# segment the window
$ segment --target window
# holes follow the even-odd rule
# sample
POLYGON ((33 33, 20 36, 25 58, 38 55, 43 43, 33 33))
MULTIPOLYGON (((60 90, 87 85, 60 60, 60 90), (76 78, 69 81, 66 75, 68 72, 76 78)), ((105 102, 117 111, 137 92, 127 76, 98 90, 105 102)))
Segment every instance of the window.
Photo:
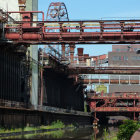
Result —
POLYGON ((25 16, 22 18, 26 19, 30 19, 30 17, 29 16, 25 16))
POLYGON ((127 61, 128 60, 128 56, 123 56, 123 60, 127 61))
POLYGON ((122 49, 122 52, 128 52, 128 49, 122 49))
POLYGON ((113 58, 111 58, 115 61, 117 61, 121 60, 121 56, 113 56, 113 58))
POLYGON ((120 49, 116 49, 117 52, 120 52, 122 50, 120 49))
POLYGON ((124 48, 125 49, 118 49, 120 48, 116 49, 116 52, 128 52, 128 49, 124 48))
POLYGON ((140 48, 134 48, 133 51, 135 51, 135 52, 139 50, 140 50, 140 48))
POLYGON ((128 60, 128 56, 113 56, 113 58, 111 58, 115 61, 127 61, 128 60))
POLYGON ((132 56, 132 60, 140 60, 140 56, 132 56))
POLYGON ((137 50, 137 48, 135 48, 132 50, 136 52, 137 50))

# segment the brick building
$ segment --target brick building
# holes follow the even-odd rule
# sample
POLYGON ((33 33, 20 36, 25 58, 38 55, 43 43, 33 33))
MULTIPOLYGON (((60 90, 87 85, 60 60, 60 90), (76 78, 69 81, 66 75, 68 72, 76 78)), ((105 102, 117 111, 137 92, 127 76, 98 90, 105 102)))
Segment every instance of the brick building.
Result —
MULTIPOLYGON (((140 49, 140 45, 113 45, 112 48, 112 52, 109 52, 108 55, 108 65, 111 67, 123 66, 121 67, 125 66, 140 66, 140 55, 139 51, 140 49)), ((119 84, 117 85, 109 85, 109 91, 110 93, 117 92, 140 92, 140 85, 136 84, 135 85, 130 84, 126 85, 119 84)), ((127 79, 125 80, 129 80, 130 76, 123 76, 127 79)), ((113 75, 109 77, 111 77, 112 80, 117 75, 113 75)), ((134 76, 137 78, 140 76, 134 76)))
POLYGON ((108 58, 109 66, 140 66, 140 54, 138 53, 140 49, 140 45, 113 45, 112 48, 112 52, 109 52, 108 54, 108 58))

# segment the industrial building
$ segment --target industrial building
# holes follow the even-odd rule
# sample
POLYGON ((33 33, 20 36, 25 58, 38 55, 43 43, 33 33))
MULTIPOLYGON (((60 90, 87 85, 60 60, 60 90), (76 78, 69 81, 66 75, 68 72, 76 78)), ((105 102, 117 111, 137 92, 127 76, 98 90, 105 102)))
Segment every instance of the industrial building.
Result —
MULTIPOLYGON (((131 45, 113 45, 112 48, 112 52, 109 52, 108 55, 108 65, 111 67, 115 67, 119 66, 124 67, 129 67, 133 66, 135 67, 139 67, 140 63, 140 56, 139 52, 140 48, 140 45, 137 45, 133 44, 131 45)), ((119 83, 118 85, 109 85, 109 91, 110 93, 119 92, 138 92, 140 91, 140 87, 139 83, 137 84, 131 84, 130 80, 138 80, 139 82, 140 76, 138 75, 131 75, 113 76, 114 75, 110 76, 110 79, 116 79, 125 80, 129 81, 128 84, 123 84, 119 83)))
MULTIPOLYGON (((65 72, 64 69, 68 70, 66 65, 61 64, 60 60, 55 55, 60 53, 55 49, 50 46, 52 52, 45 53, 41 53, 39 50, 38 45, 26 44, 18 44, 8 43, 4 36, 4 30, 3 25, 6 23, 10 24, 20 20, 22 17, 26 22, 26 17, 30 16, 36 22, 38 14, 34 13, 26 14, 26 11, 38 11, 38 0, 12 0, 11 2, 16 4, 14 6, 6 1, 1 3, 3 7, 1 9, 1 36, 0 59, 0 107, 0 111, 4 113, 0 113, 0 124, 3 126, 19 126, 28 124, 31 125, 35 125, 48 124, 58 119, 62 120, 67 123, 72 119, 76 122, 78 118, 80 123, 90 123, 90 117, 89 113, 84 113, 84 95, 83 90, 84 88, 81 83, 76 82, 75 79, 70 77, 68 72, 65 72), (8 11, 12 11, 11 12, 8 17, 5 11, 5 5, 9 7, 8 11), (48 61, 47 66, 45 65, 44 61, 48 61), (21 15, 25 10, 25 16, 21 15), (17 14, 11 13, 16 10, 17 14), (23 113, 19 111, 23 109, 23 113), (85 121, 81 121, 85 118, 85 121), (63 119, 66 117, 68 119, 63 119)), ((29 26, 31 25, 25 22, 24 26, 29 26)), ((55 3, 60 7, 61 3, 55 3)), ((10 30, 15 32, 17 30, 10 30)))
POLYGON ((109 52, 108 55, 108 60, 109 66, 113 66, 111 67, 116 66, 139 66, 140 56, 140 54, 138 53, 140 49, 140 45, 113 45, 112 48, 112 52, 109 52))
POLYGON ((66 122, 70 121, 82 123, 91 123, 92 118, 96 122, 105 115, 123 115, 134 119, 138 119, 140 111, 139 103, 140 99, 139 87, 140 81, 139 79, 131 79, 130 75, 136 76, 140 74, 139 59, 139 43, 140 31, 130 30, 130 28, 136 29, 140 28, 140 20, 110 20, 74 21, 70 21, 65 4, 60 2, 54 2, 50 4, 47 14, 47 21, 44 20, 44 12, 38 11, 37 0, 19 0, 17 6, 20 11, 6 11, 1 8, 0 17, 1 28, 0 32, 1 36, 0 43, 0 67, 0 111, 2 112, 0 115, 0 123, 2 126, 31 125, 45 125, 50 123, 55 120, 60 119, 66 122), (77 44, 131 44, 133 43, 138 44, 135 46, 131 45, 121 46, 113 46, 113 51, 107 55, 95 56, 91 56, 83 53, 83 48, 78 48, 78 55, 76 56, 74 52, 77 44), (87 74, 102 75, 107 74, 110 78, 106 79, 96 78, 98 79, 88 77, 81 79, 87 74), (87 91, 87 85, 93 83, 98 83, 101 85, 95 88, 101 93, 97 93, 91 90, 87 91), (105 94, 101 90, 107 91, 106 86, 100 86, 106 83, 111 84, 109 94, 105 94), (90 108, 90 112, 86 112, 85 101, 90 108), (37 20, 38 13, 42 15, 41 19, 37 20), (55 45, 59 45, 61 50, 57 49, 55 45), (114 77, 120 75, 118 79, 113 79, 114 77), (121 79, 125 75, 128 79, 121 79), (17 14, 20 19, 16 20, 17 14), (43 45, 44 47, 38 47, 38 45, 43 45), (46 48, 50 50, 47 53, 46 48), (126 86, 132 87, 127 89, 126 86), (122 85, 123 84, 130 84, 128 85, 122 85))

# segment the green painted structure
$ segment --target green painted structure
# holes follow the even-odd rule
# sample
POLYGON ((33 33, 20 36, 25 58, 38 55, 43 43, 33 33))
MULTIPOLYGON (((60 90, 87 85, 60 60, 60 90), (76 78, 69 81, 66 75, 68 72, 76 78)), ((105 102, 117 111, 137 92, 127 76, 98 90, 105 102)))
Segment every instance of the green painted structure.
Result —
POLYGON ((101 92, 106 93, 107 93, 107 86, 103 85, 96 85, 95 87, 95 91, 101 93, 101 92))

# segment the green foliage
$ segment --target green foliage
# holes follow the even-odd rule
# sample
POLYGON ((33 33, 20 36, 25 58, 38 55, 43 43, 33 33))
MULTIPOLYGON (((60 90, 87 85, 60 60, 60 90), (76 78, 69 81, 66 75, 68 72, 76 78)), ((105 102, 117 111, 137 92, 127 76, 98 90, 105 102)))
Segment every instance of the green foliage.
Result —
POLYGON ((59 120, 55 121, 57 122, 52 122, 51 126, 53 127, 51 128, 64 128, 65 127, 64 123, 59 120))
POLYGON ((110 133, 105 127, 103 130, 103 136, 102 134, 100 138, 95 138, 96 133, 95 135, 94 133, 91 137, 91 140, 101 140, 99 139, 106 140, 118 140, 116 134, 118 133, 114 132, 112 132, 110 133))
POLYGON ((84 112, 87 112, 87 104, 85 100, 84 103, 84 112))
POLYGON ((138 130, 139 127, 140 129, 140 126, 137 121, 129 120, 124 120, 123 124, 119 126, 119 130, 117 136, 118 140, 130 140, 131 137, 136 130, 138 130))
POLYGON ((104 132, 104 136, 105 140, 107 140, 107 139, 109 135, 109 133, 105 127, 104 132))
POLYGON ((113 133, 109 133, 107 129, 105 127, 104 131, 104 135, 102 136, 104 136, 104 140, 117 140, 117 138, 116 133, 111 132, 113 133))
POLYGON ((20 128, 11 128, 7 129, 3 128, 0 128, 0 133, 7 133, 12 132, 10 133, 15 132, 21 132, 23 130, 20 128))
POLYGON ((61 128, 65 128, 65 127, 64 123, 59 120, 52 122, 52 124, 48 126, 41 126, 42 129, 50 129, 61 128))
POLYGON ((39 129, 40 128, 32 127, 26 126, 28 127, 26 127, 22 130, 27 131, 34 131, 39 129))
POLYGON ((41 136, 47 135, 52 137, 53 138, 57 138, 57 139, 62 137, 64 134, 65 130, 60 129, 62 128, 66 128, 70 127, 72 128, 67 131, 73 131, 75 127, 73 124, 70 124, 65 126, 64 123, 58 120, 54 122, 53 121, 51 125, 45 126, 35 127, 31 127, 27 126, 22 129, 22 128, 15 129, 11 128, 11 129, 0 128, 0 133, 11 133, 15 132, 28 131, 35 131, 31 134, 26 134, 23 136, 20 135, 16 136, 9 136, 4 138, 23 138, 21 137, 30 138, 34 138, 36 136, 41 135, 39 136, 43 135, 41 136), (46 132, 40 132, 39 134, 35 132, 37 131, 35 130, 40 130, 42 129, 46 129, 46 132), (56 129, 54 128, 58 128, 58 130, 47 131, 47 129, 56 129))
POLYGON ((27 126, 22 129, 23 128, 9 128, 11 129, 0 128, 0 133, 10 133, 15 132, 30 131, 34 131, 42 129, 50 129, 61 128, 59 129, 67 127, 73 127, 74 129, 74 125, 72 124, 70 124, 66 126, 65 127, 64 123, 59 120, 56 121, 51 123, 53 124, 46 126, 35 127, 31 127, 27 126))

